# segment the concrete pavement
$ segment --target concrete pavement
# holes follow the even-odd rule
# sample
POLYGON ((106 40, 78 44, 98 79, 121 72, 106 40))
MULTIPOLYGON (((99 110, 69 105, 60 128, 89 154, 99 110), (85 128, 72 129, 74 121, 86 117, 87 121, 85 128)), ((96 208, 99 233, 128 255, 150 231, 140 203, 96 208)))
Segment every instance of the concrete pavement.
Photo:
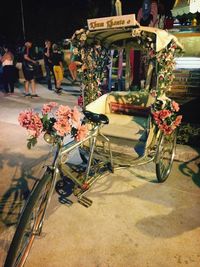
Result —
MULTIPOLYGON (((200 263, 200 215, 199 211, 200 197, 200 161, 198 151, 189 147, 179 146, 177 157, 191 162, 187 164, 182 162, 175 162, 172 173, 167 181, 161 185, 157 183, 153 164, 118 171, 102 178, 87 195, 94 203, 88 210, 72 199, 72 206, 63 205, 59 203, 57 193, 55 193, 49 207, 43 230, 43 235, 35 241, 27 262, 25 266, 30 267, 98 267, 158 267, 179 266, 198 267, 200 263)), ((38 85, 38 93, 41 97, 37 99, 26 98, 22 97, 23 87, 17 88, 14 96, 0 96, 0 146, 1 150, 0 165, 0 265, 2 265, 15 229, 15 224, 18 218, 19 207, 9 217, 6 213, 10 206, 5 204, 13 201, 9 196, 15 194, 16 198, 23 206, 35 180, 39 177, 48 154, 49 148, 41 139, 36 148, 30 151, 26 149, 26 132, 17 124, 17 117, 19 112, 29 107, 38 109, 45 103, 52 100, 72 106, 76 104, 79 88, 66 85, 64 87, 66 91, 60 96, 48 90, 45 85, 38 85)))

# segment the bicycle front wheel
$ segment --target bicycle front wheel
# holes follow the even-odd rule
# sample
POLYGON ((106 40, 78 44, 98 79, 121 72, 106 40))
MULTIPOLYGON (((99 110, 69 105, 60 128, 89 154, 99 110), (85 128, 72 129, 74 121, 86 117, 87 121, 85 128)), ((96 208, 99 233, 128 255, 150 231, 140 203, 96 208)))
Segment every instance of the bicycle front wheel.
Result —
POLYGON ((171 171, 174 158, 175 154, 176 138, 176 136, 177 134, 175 130, 171 135, 166 135, 162 133, 160 137, 160 139, 158 143, 158 147, 156 155, 156 172, 157 178, 159 182, 164 182, 168 177, 171 171))
POLYGON ((22 267, 26 260, 34 240, 35 236, 40 234, 44 215, 47 204, 53 176, 51 169, 47 169, 43 176, 33 190, 22 213, 8 252, 5 263, 4 267, 22 267))

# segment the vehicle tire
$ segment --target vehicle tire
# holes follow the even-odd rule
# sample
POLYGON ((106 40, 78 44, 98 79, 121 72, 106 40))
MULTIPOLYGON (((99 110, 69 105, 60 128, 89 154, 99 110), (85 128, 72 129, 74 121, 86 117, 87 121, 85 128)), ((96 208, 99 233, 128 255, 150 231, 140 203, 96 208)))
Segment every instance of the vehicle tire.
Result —
POLYGON ((174 158, 175 154, 176 139, 177 133, 175 130, 171 135, 165 135, 163 132, 161 135, 158 144, 158 146, 156 154, 156 172, 157 178, 159 182, 164 182, 168 177, 171 171, 174 158))
POLYGON ((40 234, 42 226, 42 220, 44 215, 48 200, 49 193, 51 185, 52 179, 52 171, 49 169, 47 169, 40 181, 36 185, 33 190, 22 213, 13 238, 7 255, 4 267, 19 267, 23 266, 26 260, 34 240, 35 236, 40 234))

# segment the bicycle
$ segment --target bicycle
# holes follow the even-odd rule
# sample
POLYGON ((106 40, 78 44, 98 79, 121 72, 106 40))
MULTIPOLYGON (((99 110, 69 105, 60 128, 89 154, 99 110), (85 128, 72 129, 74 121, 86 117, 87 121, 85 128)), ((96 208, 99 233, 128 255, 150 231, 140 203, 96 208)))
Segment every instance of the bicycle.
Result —
MULTIPOLYGON (((155 159, 156 165, 156 170, 158 178, 158 181, 162 182, 166 179, 170 172, 174 154, 175 139, 175 135, 173 135, 173 142, 167 140, 165 135, 158 133, 159 137, 157 135, 156 140, 158 137, 157 149, 155 149, 155 138, 153 142, 154 152, 153 152, 151 144, 151 152, 148 159, 146 154, 134 162, 134 165, 121 164, 117 166, 114 166, 111 148, 110 147, 110 140, 101 133, 102 126, 109 123, 107 116, 103 114, 97 114, 86 110, 84 113, 86 117, 90 122, 92 126, 89 134, 84 140, 77 142, 74 140, 66 144, 62 142, 56 143, 56 150, 52 164, 47 166, 42 178, 36 183, 31 193, 22 213, 14 236, 9 249, 5 263, 5 267, 16 266, 23 266, 27 258, 35 237, 41 234, 45 213, 52 196, 55 187, 59 177, 68 176, 74 183, 73 193, 77 198, 78 202, 86 207, 92 206, 92 201, 85 196, 86 193, 92 186, 102 175, 106 171, 114 172, 114 169, 121 168, 126 168, 131 166, 145 164, 155 159), (80 151, 80 155, 85 166, 81 171, 73 168, 70 164, 66 164, 69 153, 78 147, 80 151), (108 144, 108 150, 106 150, 107 157, 105 157, 105 162, 103 162, 99 159, 94 157, 96 142, 99 137, 108 144), (164 157, 164 148, 168 144, 170 144, 170 157, 164 157), (163 165, 164 159, 168 163, 163 165), (89 149, 89 155, 87 153, 89 149)), ((50 144, 54 144, 54 138, 46 133, 44 136, 45 141, 50 144)))
MULTIPOLYGON (((47 166, 45 171, 42 177, 34 186, 22 213, 7 255, 4 267, 13 266, 23 266, 33 243, 35 237, 41 235, 45 212, 52 196, 58 177, 67 176, 75 183, 74 191, 74 195, 76 195, 79 203, 80 203, 87 207, 91 205, 92 201, 83 196, 90 189, 92 185, 102 174, 95 176, 92 170, 92 164, 96 140, 99 135, 107 142, 110 140, 100 133, 100 129, 103 125, 108 123, 108 120, 106 116, 101 114, 93 114, 90 112, 85 112, 86 117, 92 122, 93 127, 90 131, 90 134, 83 140, 78 142, 72 141, 64 146, 63 142, 56 143, 56 150, 52 164, 47 166), (89 142, 89 149, 90 151, 87 165, 85 167, 85 174, 77 178, 67 167, 66 162, 67 158, 66 157, 71 151, 82 146, 85 142, 89 142)), ((105 166, 107 165, 108 169, 113 170, 112 154, 110 149, 109 154, 110 162, 105 162, 105 166)), ((44 134, 45 141, 50 144, 54 144, 54 138, 48 134, 44 134)), ((83 161, 87 161, 86 155, 80 151, 83 161)), ((95 160, 95 169, 97 169, 98 162, 95 160)), ((99 169, 104 168, 100 162, 99 169)))

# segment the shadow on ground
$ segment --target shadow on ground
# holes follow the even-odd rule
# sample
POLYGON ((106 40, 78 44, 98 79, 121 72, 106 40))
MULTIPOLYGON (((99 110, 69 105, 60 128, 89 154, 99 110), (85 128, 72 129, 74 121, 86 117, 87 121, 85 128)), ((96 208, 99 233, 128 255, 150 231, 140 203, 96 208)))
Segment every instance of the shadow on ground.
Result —
MULTIPOLYGON (((14 167, 14 172, 12 176, 10 186, 0 199, 0 222, 6 226, 10 226, 16 224, 19 218, 21 212, 32 189, 34 185, 39 179, 41 177, 37 177, 35 171, 42 168, 42 166, 47 158, 47 156, 42 156, 36 159, 34 158, 28 158, 23 155, 25 154, 15 153, 9 153, 5 150, 2 152, 4 157, 0 159, 0 169, 7 169, 9 173, 9 168, 14 167)), ((2 179, 6 179, 6 177, 1 177, 2 179)))

